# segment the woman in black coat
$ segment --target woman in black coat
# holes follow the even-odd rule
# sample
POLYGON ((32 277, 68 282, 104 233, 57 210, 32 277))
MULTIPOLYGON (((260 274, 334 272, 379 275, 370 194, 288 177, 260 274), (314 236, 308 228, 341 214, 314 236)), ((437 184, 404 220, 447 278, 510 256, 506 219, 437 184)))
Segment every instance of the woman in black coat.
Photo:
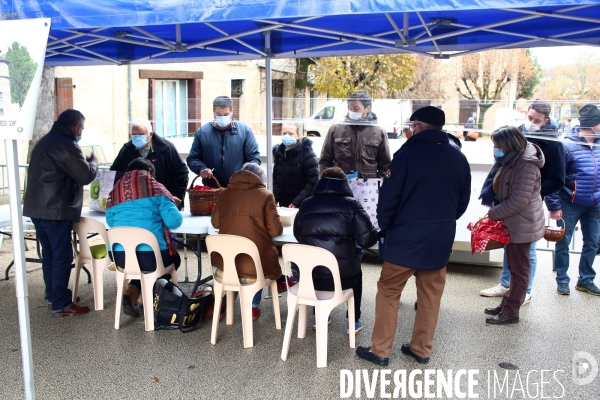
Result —
POLYGON ((273 147, 274 162, 273 173, 273 192, 276 200, 281 207, 298 208, 303 201, 310 195, 315 184, 318 178, 318 167, 317 158, 312 148, 312 141, 308 138, 301 138, 299 131, 299 126, 294 124, 284 124, 282 127, 282 143, 273 147))
MULTIPOLYGON (((354 292, 354 304, 356 316, 355 329, 355 335, 362 329, 360 305, 361 305, 362 289, 361 251, 357 251, 357 245, 363 248, 369 248, 377 242, 377 231, 372 224, 368 215, 359 202, 354 198, 345 174, 339 167, 332 167, 323 171, 321 178, 314 187, 313 196, 303 202, 295 218, 294 227, 294 235, 299 243, 323 248, 331 252, 337 259, 341 280, 341 285, 343 290, 352 288, 354 292)), ((321 266, 313 269, 313 281, 315 290, 334 291, 333 276, 328 268, 321 266)))

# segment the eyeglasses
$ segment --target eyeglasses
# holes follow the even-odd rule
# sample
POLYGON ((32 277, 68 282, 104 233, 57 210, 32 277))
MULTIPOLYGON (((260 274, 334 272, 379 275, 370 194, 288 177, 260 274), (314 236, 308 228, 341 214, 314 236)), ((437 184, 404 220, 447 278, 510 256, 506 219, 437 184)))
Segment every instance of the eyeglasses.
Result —
POLYGON ((413 124, 409 126, 409 128, 414 134, 414 131, 417 129, 415 128, 421 127, 422 129, 422 126, 418 124, 413 124))

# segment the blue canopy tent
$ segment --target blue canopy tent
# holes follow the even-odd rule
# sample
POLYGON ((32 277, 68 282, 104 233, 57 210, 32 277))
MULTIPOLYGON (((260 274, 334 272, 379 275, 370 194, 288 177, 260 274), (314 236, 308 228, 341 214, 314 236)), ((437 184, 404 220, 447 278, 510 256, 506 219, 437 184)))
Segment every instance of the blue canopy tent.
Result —
POLYGON ((376 0, 367 1, 327 0, 319 1, 241 0, 233 6, 219 1, 168 1, 154 0, 81 2, 76 0, 52 1, 15 1, 2 2, 2 19, 50 17, 52 22, 46 61, 46 66, 105 64, 156 63, 244 59, 309 57, 411 52, 439 57, 454 57, 465 53, 501 48, 569 45, 586 45, 599 46, 600 16, 599 0, 376 0), (270 33, 271 47, 265 45, 264 33, 270 33))
MULTIPOLYGON (((233 4, 219 0, 98 0, 87 2, 76 0, 1 0, 0 20, 40 18, 51 18, 51 27, 45 62, 45 66, 154 63, 201 61, 266 59, 267 149, 271 147, 271 59, 391 53, 415 53, 434 57, 447 58, 491 49, 569 45, 600 46, 600 0, 298 0, 238 0, 233 4)), ((34 398, 32 365, 24 358, 25 396, 34 398)), ((268 152, 268 165, 272 155, 268 152)))

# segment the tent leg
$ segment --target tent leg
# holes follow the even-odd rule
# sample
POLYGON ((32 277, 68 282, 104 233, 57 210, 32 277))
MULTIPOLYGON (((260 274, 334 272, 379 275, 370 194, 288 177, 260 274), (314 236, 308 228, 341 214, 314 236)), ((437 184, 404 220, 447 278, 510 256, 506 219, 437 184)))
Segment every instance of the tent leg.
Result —
POLYGON ((21 202, 20 181, 18 166, 18 148, 16 140, 5 140, 6 158, 8 172, 10 208, 13 237, 12 241, 16 282, 15 283, 18 308, 23 368, 23 381, 26 399, 35 399, 35 394, 33 370, 30 321, 28 299, 28 288, 26 276, 25 249, 22 223, 23 219, 21 202))

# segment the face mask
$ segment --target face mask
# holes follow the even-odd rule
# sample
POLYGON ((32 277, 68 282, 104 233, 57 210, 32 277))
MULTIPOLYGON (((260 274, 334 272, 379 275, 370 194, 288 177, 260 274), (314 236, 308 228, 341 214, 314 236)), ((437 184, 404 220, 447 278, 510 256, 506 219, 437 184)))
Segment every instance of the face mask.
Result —
POLYGON ((144 147, 147 143, 147 137, 144 135, 132 135, 132 142, 135 147, 138 148, 144 147))
POLYGON ((504 152, 500 149, 496 148, 493 148, 493 153, 495 158, 501 158, 505 156, 504 152))
POLYGON ((592 128, 589 128, 593 131, 591 132, 594 132, 597 139, 600 138, 600 131, 596 131, 592 128))
POLYGON ((82 138, 81 134, 80 136, 76 136, 76 142, 79 142, 82 138))
POLYGON ((218 126, 223 128, 229 126, 231 121, 231 117, 229 116, 215 116, 215 121, 218 126))
POLYGON ((540 124, 534 124, 528 121, 526 121, 525 124, 525 128, 527 131, 528 132, 536 132, 540 130, 541 126, 540 124))
POLYGON ((293 145, 297 142, 295 138, 291 136, 287 135, 283 135, 285 136, 282 136, 282 143, 286 146, 291 146, 293 145))
POLYGON ((355 112, 349 111, 349 118, 352 120, 360 120, 358 119, 362 118, 362 113, 358 112, 355 112))

